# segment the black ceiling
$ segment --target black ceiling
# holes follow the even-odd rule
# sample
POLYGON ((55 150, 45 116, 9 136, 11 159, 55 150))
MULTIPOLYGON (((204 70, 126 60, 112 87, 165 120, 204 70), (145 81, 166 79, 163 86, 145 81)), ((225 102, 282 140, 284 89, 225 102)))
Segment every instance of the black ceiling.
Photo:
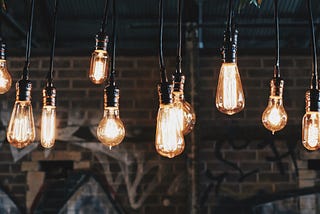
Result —
MULTIPOLYGON (((77 51, 81 50, 85 52, 93 48, 95 35, 99 30, 104 8, 105 0, 59 0, 59 7, 57 37, 57 48, 61 50, 77 51)), ((143 50, 157 54, 158 0, 117 0, 118 18, 118 47, 129 52, 134 52, 143 50)), ((239 50, 251 50, 274 49, 273 0, 263 0, 260 9, 250 4, 236 13, 236 20, 239 32, 239 50)), ((185 0, 184 17, 184 24, 191 23, 199 23, 199 10, 204 24, 196 25, 204 33, 200 36, 205 50, 218 50, 222 43, 227 11, 227 0, 185 0)), ((280 22, 280 48, 285 49, 306 50, 309 46, 310 37, 307 19, 306 0, 279 0, 280 22)), ((26 28, 27 17, 25 8, 27 0, 6 0, 7 12, 1 11, 1 17, 3 34, 9 49, 24 50, 25 38, 23 32, 26 28)), ((33 42, 34 50, 44 50, 50 48, 50 38, 54 0, 36 0, 33 42)), ((173 0, 166 0, 165 5, 165 16, 164 45, 166 49, 176 49, 176 26, 177 2, 173 0)), ((313 11, 316 24, 316 35, 319 40, 320 28, 320 0, 313 0, 313 11)), ((108 20, 107 31, 111 36, 111 15, 108 20)))

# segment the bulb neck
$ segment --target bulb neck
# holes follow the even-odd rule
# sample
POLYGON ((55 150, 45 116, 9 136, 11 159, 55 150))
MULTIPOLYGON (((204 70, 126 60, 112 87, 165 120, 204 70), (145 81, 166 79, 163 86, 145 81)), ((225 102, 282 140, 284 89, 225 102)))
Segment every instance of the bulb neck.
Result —
POLYGON ((56 106, 56 89, 53 84, 52 82, 47 82, 47 83, 46 87, 42 90, 43 100, 43 106, 56 106))
POLYGON ((108 35, 107 37, 106 33, 102 32, 98 32, 100 33, 96 34, 95 41, 96 39, 95 49, 98 50, 102 50, 107 51, 108 35))
POLYGON ((224 33, 224 41, 222 49, 221 47, 222 59, 223 63, 235 63, 236 61, 237 48, 238 34, 238 30, 233 28, 230 32, 230 30, 226 30, 224 33))
POLYGON ((30 80, 22 79, 16 83, 16 101, 31 101, 31 96, 32 84, 30 80))
POLYGON ((113 118, 119 118, 119 111, 118 107, 106 107, 104 110, 104 117, 113 118))
POLYGON ((320 112, 320 91, 316 89, 309 89, 306 93, 305 99, 306 105, 306 111, 315 111, 320 112))
POLYGON ((163 105, 169 104, 173 102, 172 95, 173 88, 172 85, 167 82, 163 82, 163 83, 158 84, 158 88, 159 100, 160 104, 165 104, 163 105))
POLYGON ((185 100, 184 99, 184 93, 182 92, 173 92, 173 102, 177 102, 185 100))
POLYGON ((2 41, 0 41, 0 60, 6 60, 6 44, 2 41))
POLYGON ((185 76, 183 74, 176 72, 173 76, 173 92, 179 92, 183 93, 184 91, 185 76))
POLYGON ((270 82, 270 96, 278 96, 282 97, 283 96, 284 80, 280 78, 273 78, 270 82))
POLYGON ((105 111, 108 107, 117 107, 118 109, 119 105, 120 91, 118 87, 114 84, 113 84, 106 86, 104 90, 104 107, 105 111))

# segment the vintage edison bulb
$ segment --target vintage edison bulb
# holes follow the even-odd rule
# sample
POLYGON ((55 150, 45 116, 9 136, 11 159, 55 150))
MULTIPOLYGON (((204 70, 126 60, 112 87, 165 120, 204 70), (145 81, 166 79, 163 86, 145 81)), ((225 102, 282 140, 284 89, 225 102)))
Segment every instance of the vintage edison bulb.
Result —
POLYGON ((125 136, 125 129, 119 115, 119 111, 118 107, 105 107, 103 119, 100 122, 97 129, 97 136, 101 143, 107 146, 111 149, 112 146, 115 146, 121 143, 125 136))
POLYGON ((240 111, 244 108, 245 104, 245 100, 241 82, 239 71, 236 63, 223 63, 221 67, 216 94, 216 106, 219 111, 228 115, 232 115, 240 111))
POLYGON ((22 148, 28 145, 34 141, 35 137, 35 131, 33 114, 32 109, 31 101, 16 101, 11 116, 7 132, 7 139, 10 144, 18 148, 22 148))
POLYGON ((10 88, 12 83, 12 79, 11 76, 8 71, 7 66, 6 60, 0 59, 0 94, 3 94, 7 92, 10 88))
POLYGON ((315 150, 319 148, 320 144, 320 113, 316 111, 307 111, 304 116, 302 120, 302 142, 304 147, 309 150, 315 150))
POLYGON ((89 73, 89 77, 92 82, 96 84, 100 84, 104 82, 107 78, 109 75, 109 60, 108 56, 107 51, 103 50, 95 50, 92 54, 90 68, 89 73))
POLYGON ((270 96, 267 108, 264 111, 262 117, 262 122, 264 126, 274 134, 275 131, 278 131, 284 128, 287 122, 287 114, 283 106, 283 101, 282 96, 270 96))
POLYGON ((185 101, 183 92, 173 92, 173 103, 176 108, 177 108, 177 112, 178 120, 180 121, 180 125, 182 128, 182 130, 181 130, 184 135, 186 135, 192 131, 194 127, 196 120, 196 116, 194 111, 191 105, 186 101, 185 101))
POLYGON ((156 151, 161 155, 165 157, 172 158, 182 153, 184 149, 185 145, 183 134, 181 130, 181 123, 177 117, 179 110, 172 104, 160 104, 157 117, 156 136, 155 143, 156 151))
POLYGON ((54 106, 43 106, 42 110, 41 123, 41 145, 45 148, 51 148, 54 146, 55 142, 56 121, 56 107, 54 106))

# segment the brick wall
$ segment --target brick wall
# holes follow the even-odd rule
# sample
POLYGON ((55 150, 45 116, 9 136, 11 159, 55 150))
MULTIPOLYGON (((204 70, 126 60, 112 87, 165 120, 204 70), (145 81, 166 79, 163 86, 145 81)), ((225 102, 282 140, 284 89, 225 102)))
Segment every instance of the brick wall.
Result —
MULTIPOLYGON (((44 169, 38 166, 39 161, 73 161, 73 170, 82 170, 98 172, 107 182, 113 195, 120 206, 129 213, 187 213, 188 208, 185 204, 188 198, 188 181, 187 170, 190 145, 187 138, 187 151, 178 158, 171 160, 163 158, 156 154, 153 144, 158 103, 156 84, 159 80, 158 57, 123 57, 117 57, 117 79, 120 89, 120 115, 126 127, 126 138, 120 146, 110 151, 103 147, 91 136, 82 136, 91 134, 102 116, 103 98, 103 87, 92 84, 87 77, 89 57, 56 57, 54 78, 57 89, 57 107, 60 135, 53 151, 44 151, 40 148, 30 151, 20 150, 22 158, 15 162, 12 150, 6 142, 1 146, 0 177, 1 186, 22 210, 30 209, 32 205, 36 207, 42 200, 36 200, 42 185, 31 187, 33 180, 37 180, 37 176, 43 176, 44 169), (89 127, 80 130, 81 134, 72 132, 79 131, 79 127, 89 127), (33 188, 34 192, 29 191, 33 188)), ((199 167, 200 179, 199 190, 201 213, 218 213, 220 207, 228 200, 240 201, 261 194, 278 192, 299 188, 293 160, 299 159, 296 155, 301 148, 299 141, 301 121, 304 111, 304 94, 310 83, 311 58, 299 56, 281 57, 281 74, 285 81, 284 102, 289 119, 287 128, 274 137, 264 129, 261 123, 261 115, 267 104, 269 93, 269 82, 272 77, 274 57, 264 56, 245 56, 239 58, 239 67, 246 99, 245 111, 230 117, 220 113, 215 109, 214 98, 220 64, 220 59, 212 57, 200 57, 198 86, 199 90, 197 99, 198 105, 197 126, 201 141, 196 143, 199 147, 199 167)), ((32 92, 35 121, 38 127, 41 107, 41 92, 50 60, 45 57, 32 58, 30 78, 34 84, 32 92)), ((14 103, 15 91, 13 86, 10 91, 0 97, 2 126, 6 127, 14 103)), ((20 76, 25 59, 11 57, 9 61, 9 68, 15 82, 20 76)), ((174 71, 174 56, 167 60, 168 73, 174 71)), ((44 184, 47 182, 45 173, 42 179, 44 184)))

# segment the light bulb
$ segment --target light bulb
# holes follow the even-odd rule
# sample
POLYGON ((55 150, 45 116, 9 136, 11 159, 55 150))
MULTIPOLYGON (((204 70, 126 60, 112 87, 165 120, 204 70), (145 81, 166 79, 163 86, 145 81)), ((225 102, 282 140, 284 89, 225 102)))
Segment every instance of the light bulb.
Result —
POLYGON ((103 119, 100 122, 97 129, 97 134, 98 138, 101 142, 102 143, 107 146, 111 149, 112 146, 115 146, 121 143, 125 136, 125 129, 123 124, 119 116, 119 111, 118 107, 105 107, 103 119))
POLYGON ((287 114, 284 108, 283 103, 283 99, 282 97, 283 93, 284 81, 279 78, 275 78, 270 81, 270 85, 271 91, 270 93, 268 105, 264 111, 262 115, 262 122, 264 126, 274 134, 275 131, 278 131, 284 128, 287 122, 287 114))
POLYGON ((54 146, 55 142, 56 121, 56 107, 54 106, 45 106, 42 108, 41 123, 41 145, 45 148, 51 148, 54 146))
POLYGON ((7 133, 7 139, 10 144, 18 148, 22 148, 28 145, 34 141, 35 137, 35 130, 33 114, 31 102, 31 93, 32 85, 29 80, 21 79, 23 80, 18 81, 16 85, 16 99, 9 123, 7 133))
POLYGON ((89 77, 92 82, 96 84, 100 84, 104 82, 106 79, 108 75, 108 70, 109 64, 107 52, 103 50, 96 50, 92 53, 90 69, 89 73, 89 77))
POLYGON ((232 63, 222 63, 222 64, 219 76, 217 89, 216 94, 216 106, 219 111, 228 115, 232 115, 240 111, 244 108, 245 104, 245 100, 238 68, 236 63, 230 62, 232 63))
POLYGON ((307 111, 302 120, 302 142, 304 147, 309 150, 316 150, 319 148, 320 144, 320 113, 316 111, 307 111))
POLYGON ((177 116, 181 111, 172 104, 160 104, 157 117, 156 138, 155 144, 157 152, 161 155, 170 158, 172 158, 182 153, 184 149, 185 145, 184 138, 181 129, 181 122, 177 116))
POLYGON ((196 120, 196 116, 194 111, 191 105, 186 101, 185 101, 183 92, 178 92, 174 91, 173 94, 173 103, 176 108, 177 108, 177 112, 178 120, 180 124, 181 130, 184 135, 186 135, 192 131, 194 127, 196 120))
POLYGON ((10 88, 12 83, 12 79, 11 76, 8 71, 7 68, 6 60, 4 60, 0 59, 0 94, 3 94, 7 92, 10 88))

